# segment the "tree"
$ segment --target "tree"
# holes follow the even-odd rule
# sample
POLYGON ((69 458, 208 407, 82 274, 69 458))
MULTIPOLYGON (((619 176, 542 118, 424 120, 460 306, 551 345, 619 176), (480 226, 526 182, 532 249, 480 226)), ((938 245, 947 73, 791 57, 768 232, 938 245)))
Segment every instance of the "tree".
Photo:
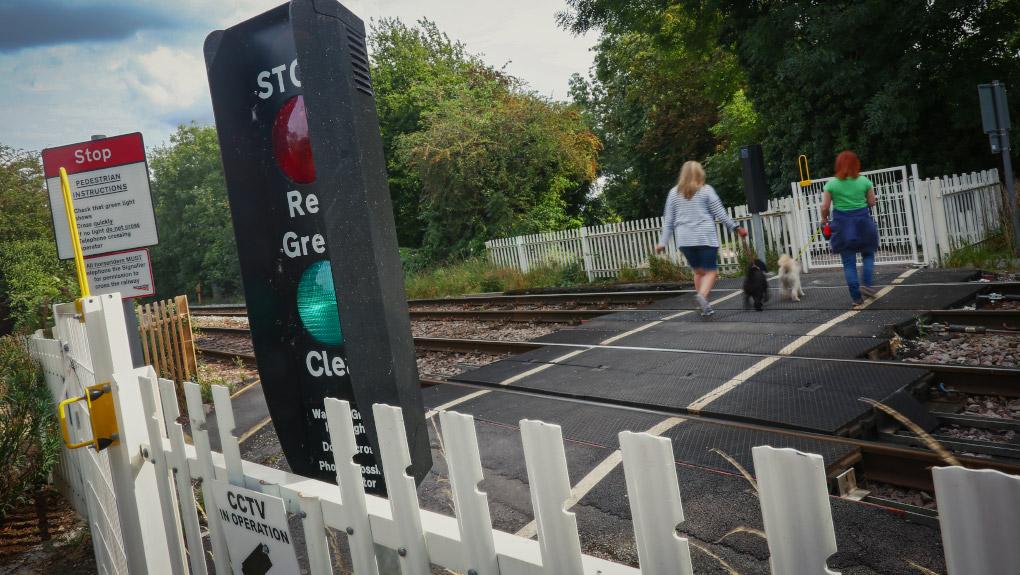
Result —
POLYGON ((463 44, 452 40, 427 19, 420 20, 416 27, 407 26, 398 19, 385 18, 373 24, 369 38, 372 51, 372 76, 393 204, 399 244, 413 248, 420 245, 424 229, 420 211, 422 187, 414 172, 401 162, 396 151, 396 142, 402 136, 423 129, 423 117, 445 102, 476 90, 508 89, 515 80, 488 67, 476 56, 468 53, 463 44))
POLYGON ((462 257, 482 250, 484 241, 495 237, 542 232, 580 226, 583 221, 569 210, 567 198, 583 197, 595 177, 596 159, 600 144, 573 107, 551 102, 529 93, 505 92, 497 82, 490 91, 472 89, 442 103, 425 118, 425 129, 399 137, 397 146, 399 160, 412 169, 423 186, 422 218, 425 223, 423 246, 431 259, 462 257))
POLYGON ((719 6, 729 16, 722 36, 732 43, 751 81, 750 96, 767 126, 766 152, 774 161, 770 174, 781 185, 796 178, 794 156, 804 152, 816 160, 818 174, 831 174, 831 160, 841 149, 855 149, 868 168, 917 162, 928 172, 954 172, 989 166, 987 140, 981 135, 976 84, 998 78, 1013 86, 1020 85, 1020 70, 1015 63, 1020 47, 1016 30, 1020 27, 1020 3, 1013 1, 960 0, 941 2, 810 2, 801 0, 755 5, 725 0, 719 6))
POLYGON ((829 175, 833 156, 846 147, 857 151, 868 168, 917 162, 928 172, 956 172, 988 166, 992 161, 980 129, 976 84, 998 79, 1010 86, 1020 86, 1020 67, 1014 65, 1020 50, 1020 3, 1013 0, 959 0, 920 2, 782 0, 774 2, 743 2, 736 0, 568 0, 570 11, 560 16, 562 24, 578 32, 600 27, 606 35, 637 31, 658 36, 668 14, 678 6, 690 11, 714 11, 722 17, 717 28, 698 23, 701 34, 735 54, 747 78, 746 94, 759 117, 769 176, 775 194, 784 194, 797 175, 794 158, 803 152, 812 158, 816 175, 829 175))
MULTIPOLYGON (((589 79, 574 77, 571 90, 575 100, 585 108, 588 120, 605 144, 601 173, 606 177, 605 195, 610 206, 622 216, 629 219, 652 216, 661 213, 664 194, 674 183, 683 161, 700 160, 724 150, 733 136, 711 129, 720 122, 721 110, 743 86, 743 77, 734 55, 714 42, 721 22, 717 12, 697 11, 677 5, 662 8, 654 19, 646 19, 644 13, 635 12, 631 17, 641 23, 601 21, 602 35, 596 49, 595 65, 589 79)), ((581 32, 585 26, 577 13, 560 17, 562 21, 581 32)), ((625 3, 615 7, 625 12, 629 10, 625 3)))
POLYGON ((161 297, 194 293, 199 285, 208 293, 227 296, 239 293, 241 286, 239 265, 216 132, 213 127, 182 126, 171 136, 170 144, 156 149, 150 156, 153 183, 152 192, 161 243, 151 249, 155 285, 161 297))
POLYGON ((77 296, 78 290, 71 263, 58 261, 48 194, 44 186, 43 174, 39 155, 0 145, 0 335, 13 331, 27 332, 46 327, 50 305, 62 301, 68 301, 77 296))

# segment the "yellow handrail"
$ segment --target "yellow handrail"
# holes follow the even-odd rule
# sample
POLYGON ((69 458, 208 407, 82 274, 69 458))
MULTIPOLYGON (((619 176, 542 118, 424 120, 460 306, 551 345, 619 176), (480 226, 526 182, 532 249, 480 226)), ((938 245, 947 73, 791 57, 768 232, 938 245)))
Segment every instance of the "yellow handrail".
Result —
POLYGON ((64 201, 65 213, 68 223, 71 241, 73 249, 78 282, 82 298, 90 297, 90 293, 78 229, 66 170, 60 166, 59 171, 61 187, 64 201))
POLYGON ((87 395, 66 399, 60 402, 58 406, 59 417, 59 421, 64 443, 67 449, 75 449, 94 444, 94 439, 85 440, 79 443, 72 443, 70 436, 68 424, 66 407, 74 403, 81 401, 87 401, 87 395))
POLYGON ((801 187, 807 187, 811 185, 812 181, 810 175, 807 156, 803 154, 797 157, 798 170, 801 178, 799 183, 801 187))

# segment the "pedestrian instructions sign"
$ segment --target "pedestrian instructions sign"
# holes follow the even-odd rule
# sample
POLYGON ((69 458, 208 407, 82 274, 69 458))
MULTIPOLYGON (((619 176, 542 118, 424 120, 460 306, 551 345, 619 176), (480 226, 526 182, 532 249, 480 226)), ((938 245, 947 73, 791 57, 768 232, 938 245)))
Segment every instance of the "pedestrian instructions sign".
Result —
POLYGON ((69 231, 67 227, 59 175, 59 170, 62 166, 67 172, 84 256, 91 256, 151 246, 158 243, 157 231, 150 192, 148 172, 141 133, 123 135, 42 150, 43 166, 49 195, 59 259, 70 259, 74 257, 69 231))
POLYGON ((85 259, 86 274, 89 280, 91 294, 96 295, 119 292, 122 299, 153 296, 155 292, 153 282, 151 264, 148 250, 144 248, 89 257, 85 259))
POLYGON ((286 575, 300 573, 292 537, 289 529, 284 501, 279 498, 217 480, 212 480, 212 484, 217 511, 216 518, 220 523, 225 536, 232 570, 235 575, 286 575))

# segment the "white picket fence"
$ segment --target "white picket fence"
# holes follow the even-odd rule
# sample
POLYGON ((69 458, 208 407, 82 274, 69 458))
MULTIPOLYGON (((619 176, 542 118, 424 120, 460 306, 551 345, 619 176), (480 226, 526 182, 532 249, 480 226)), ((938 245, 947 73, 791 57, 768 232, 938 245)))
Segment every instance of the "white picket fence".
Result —
POLYGON ((927 211, 932 226, 925 231, 930 235, 924 242, 935 247, 939 259, 943 260, 954 250, 981 242, 993 233, 1002 231, 1009 217, 1004 212, 1003 192, 997 169, 974 173, 921 180, 918 189, 921 208, 927 211))
MULTIPOLYGON (((874 215, 879 226, 881 246, 875 263, 939 265, 952 250, 979 242, 1000 229, 1003 199, 997 170, 992 170, 920 180, 915 164, 909 171, 905 165, 866 172, 876 184, 878 200, 874 215)), ((659 238, 663 218, 657 217, 554 232, 495 239, 486 242, 487 256, 493 264, 526 272, 537 266, 552 264, 582 265, 589 279, 614 277, 624 268, 645 268, 659 238)), ((809 188, 802 190, 797 182, 791 183, 791 195, 769 201, 768 212, 762 213, 766 248, 799 257, 806 270, 840 266, 839 257, 830 253, 827 242, 818 234, 822 188, 827 178, 814 181, 809 188)), ((726 227, 718 224, 721 245, 718 264, 722 272, 737 272, 739 243, 726 227)), ((750 219, 746 205, 726 209, 733 219, 744 225, 750 219)), ((667 251, 668 258, 676 264, 686 265, 682 255, 671 243, 667 251)))
MULTIPOLYGON (((43 364, 46 381, 57 400, 75 395, 84 382, 74 373, 88 362, 95 381, 110 381, 117 413, 120 443, 99 454, 85 450, 64 453, 57 472, 58 484, 89 522, 100 573, 209 573, 203 537, 209 536, 214 573, 231 573, 230 556, 210 486, 219 480, 283 498, 288 512, 301 518, 310 573, 331 574, 338 559, 329 536, 345 537, 350 555, 339 559, 356 573, 373 575, 382 572, 374 548, 381 546, 397 552, 400 574, 428 575, 433 565, 473 575, 692 574, 690 545, 676 530, 685 520, 670 439, 624 430, 619 439, 639 561, 637 568, 583 554, 574 515, 564 507, 572 492, 560 427, 523 419, 520 426, 538 541, 492 529, 487 494, 478 490, 483 474, 473 418, 453 412, 439 412, 455 517, 420 509, 414 481, 403 472, 410 463, 401 410, 385 405, 373 405, 389 499, 364 494, 360 467, 352 462, 357 449, 351 408, 343 401, 328 398, 325 406, 336 466, 337 483, 313 480, 241 459, 230 396, 226 387, 213 387, 214 411, 222 453, 210 450, 209 424, 198 384, 186 383, 187 419, 181 420, 173 381, 157 378, 152 367, 132 369, 119 293, 84 299, 80 315, 71 303, 57 306, 56 340, 38 333, 29 341, 33 355, 43 364), (196 503, 195 482, 201 491, 206 516, 214 519, 204 531, 196 503), (182 421, 190 423, 191 445, 185 439, 182 421)), ((759 445, 752 450, 772 574, 809 575, 834 572, 824 565, 837 548, 822 456, 759 445)), ((995 471, 945 467, 932 470, 949 575, 1000 575, 1020 565, 1020 478, 995 471)), ((79 412, 76 439, 87 423, 79 412)))
MULTIPOLYGON (((654 253, 662 228, 662 217, 657 217, 546 233, 497 239, 485 243, 489 260, 498 266, 516 268, 526 272, 536 266, 552 264, 566 265, 575 264, 582 265, 589 279, 615 276, 624 268, 644 269, 648 267, 648 256, 654 253)), ((793 219, 789 217, 794 205, 792 198, 781 198, 769 201, 768 211, 762 214, 765 240, 768 249, 781 252, 796 241, 793 219)), ((723 271, 735 271, 739 265, 739 250, 742 249, 737 237, 724 225, 717 223, 720 240, 719 265, 723 271)), ((751 218, 745 206, 727 208, 730 217, 750 230, 747 224, 751 218)), ((682 255, 671 241, 667 247, 667 257, 674 263, 686 265, 682 255)))

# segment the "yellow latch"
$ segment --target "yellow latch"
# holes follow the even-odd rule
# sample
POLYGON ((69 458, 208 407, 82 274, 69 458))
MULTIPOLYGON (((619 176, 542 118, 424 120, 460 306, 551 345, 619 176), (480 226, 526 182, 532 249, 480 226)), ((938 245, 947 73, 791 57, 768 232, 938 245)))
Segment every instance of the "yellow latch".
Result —
POLYGON ((65 446, 69 449, 75 449, 87 446, 91 446, 98 451, 119 443, 117 424, 110 383, 100 383, 86 388, 86 393, 82 396, 68 399, 61 401, 58 407, 61 429, 65 446), (86 401, 92 432, 92 439, 77 443, 71 442, 67 419, 67 406, 82 401, 86 401))
POLYGON ((799 183, 801 187, 807 187, 811 185, 812 181, 810 175, 807 156, 802 154, 797 159, 799 173, 801 178, 799 183))

